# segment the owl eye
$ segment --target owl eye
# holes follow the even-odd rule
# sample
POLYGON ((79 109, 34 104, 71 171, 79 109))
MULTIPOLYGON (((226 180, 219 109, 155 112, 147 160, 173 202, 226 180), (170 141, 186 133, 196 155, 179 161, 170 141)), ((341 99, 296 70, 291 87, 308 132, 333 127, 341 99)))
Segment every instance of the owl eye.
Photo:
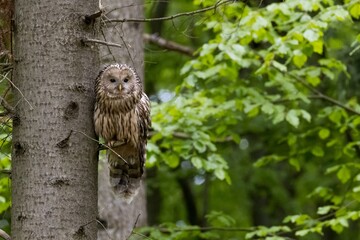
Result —
POLYGON ((129 78, 127 77, 123 80, 125 83, 129 81, 129 78))
POLYGON ((110 82, 112 82, 112 83, 116 82, 116 80, 112 78, 111 77, 110 82))

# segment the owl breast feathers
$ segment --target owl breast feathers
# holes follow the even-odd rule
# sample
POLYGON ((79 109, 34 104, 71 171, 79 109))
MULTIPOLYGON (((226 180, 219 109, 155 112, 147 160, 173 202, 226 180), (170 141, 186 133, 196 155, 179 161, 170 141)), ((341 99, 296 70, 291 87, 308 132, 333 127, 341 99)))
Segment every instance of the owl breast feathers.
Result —
POLYGON ((104 68, 99 74, 96 80, 96 99, 94 115, 95 130, 98 136, 102 137, 110 148, 107 151, 107 156, 110 172, 110 183, 115 193, 129 202, 130 202, 137 192, 139 187, 145 161, 147 137, 147 132, 150 125, 150 103, 147 95, 143 92, 141 80, 132 68, 124 64, 113 64, 104 68))

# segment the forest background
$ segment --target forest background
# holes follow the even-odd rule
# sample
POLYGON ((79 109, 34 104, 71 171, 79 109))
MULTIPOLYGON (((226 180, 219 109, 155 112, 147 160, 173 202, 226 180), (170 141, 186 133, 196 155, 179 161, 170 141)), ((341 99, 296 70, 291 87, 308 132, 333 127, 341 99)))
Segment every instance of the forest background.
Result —
MULTIPOLYGON (((186 0, 180 1, 145 1, 146 17, 150 19, 166 17, 162 20, 147 21, 144 38, 147 42, 145 49, 145 88, 152 101, 152 131, 148 145, 147 176, 148 227, 134 229, 131 239, 300 239, 357 239, 359 235, 360 169, 360 146, 359 126, 360 122, 359 87, 360 37, 359 33, 360 1, 310 0, 264 1, 239 1, 186 0)), ((11 101, 8 77, 11 72, 11 57, 9 32, 5 14, 1 11, 0 86, 1 97, 0 166, 2 170, 0 177, 0 228, 10 232, 11 185, 9 175, 11 167, 11 120, 7 103, 11 101)))

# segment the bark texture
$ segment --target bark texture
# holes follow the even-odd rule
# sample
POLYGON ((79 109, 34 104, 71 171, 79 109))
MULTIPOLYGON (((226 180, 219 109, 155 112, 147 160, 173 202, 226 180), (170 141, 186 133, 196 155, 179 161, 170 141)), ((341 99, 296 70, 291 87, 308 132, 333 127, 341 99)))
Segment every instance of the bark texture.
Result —
POLYGON ((80 42, 82 38, 95 38, 94 25, 84 23, 82 17, 97 10, 99 1, 89 0, 60 0, 56 1, 36 0, 15 0, 15 48, 14 91, 16 106, 16 114, 13 120, 12 187, 12 240, 39 239, 96 239, 97 194, 97 143, 84 135, 95 138, 93 127, 94 81, 97 74, 98 54, 80 42))
MULTIPOLYGON (((98 236, 98 240, 108 240, 110 235, 112 239, 127 239, 130 235, 135 223, 137 227, 146 224, 147 215, 146 210, 146 197, 144 184, 142 183, 141 189, 133 201, 129 204, 120 201, 114 194, 111 189, 109 182, 109 171, 105 160, 100 163, 99 188, 99 199, 98 203, 100 219, 106 224, 106 228, 99 229, 98 236), (138 221, 136 221, 139 215, 138 221)), ((125 63, 131 66, 135 69, 143 81, 144 53, 143 51, 144 45, 142 36, 143 32, 143 24, 139 23, 119 23, 117 24, 107 24, 102 26, 101 35, 104 41, 120 44, 123 48, 104 46, 100 46, 100 58, 103 65, 116 62, 121 63, 125 63)), ((112 19, 135 18, 144 18, 144 13, 143 9, 144 5, 143 0, 125 0, 121 1, 103 0, 102 5, 106 13, 106 17, 112 19)), ((144 183, 144 177, 142 182, 144 183)))

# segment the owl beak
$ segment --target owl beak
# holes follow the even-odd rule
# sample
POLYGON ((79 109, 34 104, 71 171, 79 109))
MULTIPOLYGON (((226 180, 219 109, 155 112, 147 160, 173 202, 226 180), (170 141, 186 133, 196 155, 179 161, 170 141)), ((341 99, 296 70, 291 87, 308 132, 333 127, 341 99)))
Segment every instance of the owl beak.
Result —
POLYGON ((120 83, 118 87, 119 91, 121 91, 122 87, 120 83))

